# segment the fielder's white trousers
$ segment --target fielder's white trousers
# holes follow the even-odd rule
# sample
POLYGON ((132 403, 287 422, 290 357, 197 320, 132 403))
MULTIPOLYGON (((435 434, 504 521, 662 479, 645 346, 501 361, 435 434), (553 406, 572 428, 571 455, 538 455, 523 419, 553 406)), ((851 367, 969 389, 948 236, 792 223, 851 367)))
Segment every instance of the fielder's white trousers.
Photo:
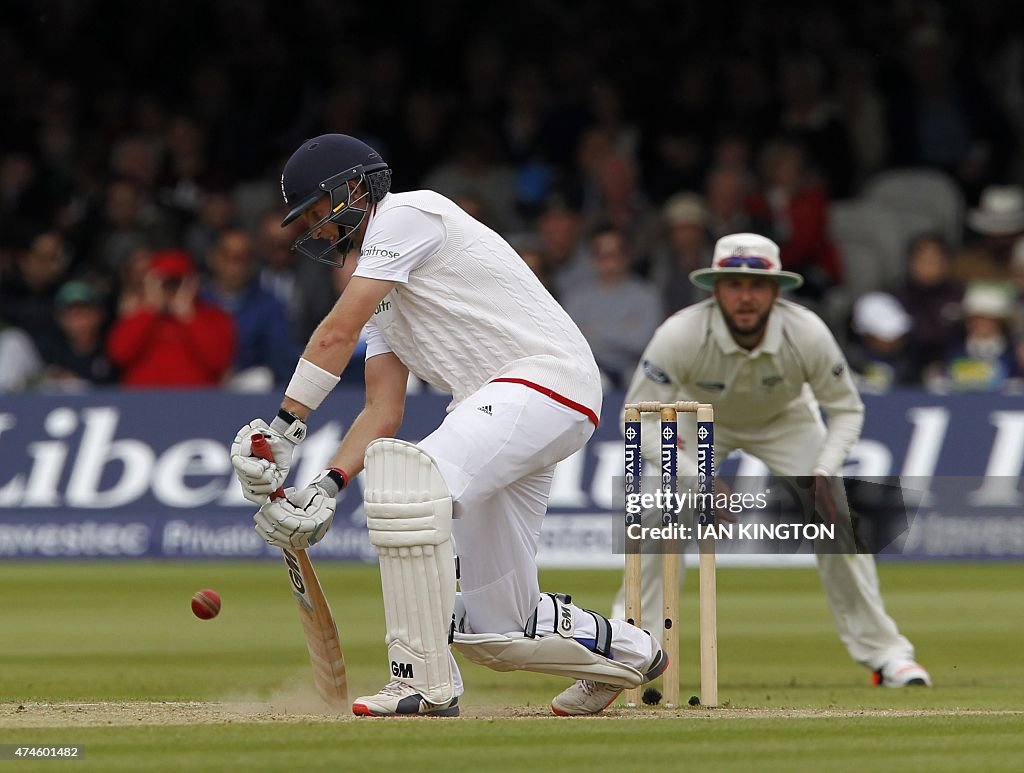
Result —
MULTIPOLYGON (((878 669, 891 660, 914 657, 914 649, 909 640, 900 634, 896 624, 884 609, 874 557, 868 554, 845 555, 818 553, 816 557, 819 573, 840 639, 854 660, 873 669, 878 669)), ((735 449, 741 449, 762 461, 776 476, 806 476, 811 474, 826 433, 821 421, 803 406, 789 410, 784 418, 756 430, 732 433, 716 424, 715 458, 719 463, 735 449)), ((656 553, 642 556, 643 589, 641 610, 660 610, 662 605, 661 557, 656 553)), ((685 448, 679 451, 679 477, 696 475, 692 423, 684 418, 680 422, 680 433, 684 438, 685 448)), ((622 616, 624 609, 624 588, 620 589, 613 608, 613 616, 622 616)), ((661 512, 644 512, 644 523, 657 524, 661 512)), ((657 436, 656 423, 649 427, 645 422, 644 433, 657 436)), ((657 468, 646 463, 645 474, 657 474, 657 468)))
MULTIPOLYGON (((458 405, 435 431, 418 445, 434 458, 454 498, 453 538, 459 559, 461 598, 470 630, 475 633, 521 634, 542 597, 537 573, 536 554, 555 464, 580 449, 592 435, 595 427, 583 414, 527 386, 511 383, 489 383, 458 405)), ((654 655, 651 637, 622 620, 612 620, 612 655, 615 660, 643 671, 654 655)), ((597 633, 594 617, 573 605, 577 638, 594 638, 597 633)), ((539 615, 538 634, 554 633, 553 615, 539 615)), ((456 694, 462 694, 462 681, 456 667, 456 694)), ((573 595, 572 589, 548 589, 573 595)))

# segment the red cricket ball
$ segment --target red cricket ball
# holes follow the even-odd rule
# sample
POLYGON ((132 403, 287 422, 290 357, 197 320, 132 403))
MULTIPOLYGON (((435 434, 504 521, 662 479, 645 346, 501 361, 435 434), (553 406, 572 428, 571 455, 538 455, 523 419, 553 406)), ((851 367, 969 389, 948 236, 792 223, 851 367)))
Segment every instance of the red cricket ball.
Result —
POLYGON ((199 618, 205 620, 210 619, 217 616, 221 608, 221 599, 219 595, 216 591, 209 589, 202 589, 194 594, 191 601, 191 607, 194 614, 199 618))

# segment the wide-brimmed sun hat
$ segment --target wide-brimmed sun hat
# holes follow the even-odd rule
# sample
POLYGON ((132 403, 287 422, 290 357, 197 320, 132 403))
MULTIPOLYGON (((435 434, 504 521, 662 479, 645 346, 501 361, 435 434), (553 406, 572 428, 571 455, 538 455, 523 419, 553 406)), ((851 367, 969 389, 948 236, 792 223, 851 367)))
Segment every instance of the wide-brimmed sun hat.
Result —
POLYGON ((1024 231, 1024 189, 1019 186, 996 186, 986 187, 982 192, 978 208, 969 210, 967 220, 969 227, 978 233, 995 236, 1011 235, 1024 231))
POLYGON ((782 270, 778 245, 768 238, 753 233, 738 233, 722 237, 716 243, 710 268, 694 270, 689 276, 692 283, 701 288, 711 290, 717 280, 726 276, 763 276, 777 281, 781 289, 793 289, 803 284, 803 277, 796 273, 782 270))

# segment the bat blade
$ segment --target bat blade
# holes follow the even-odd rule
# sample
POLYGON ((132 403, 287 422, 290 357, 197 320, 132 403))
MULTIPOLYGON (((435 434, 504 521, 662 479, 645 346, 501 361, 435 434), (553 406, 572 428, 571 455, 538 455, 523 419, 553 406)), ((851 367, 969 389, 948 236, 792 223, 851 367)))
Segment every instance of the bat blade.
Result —
MULTIPOLYGON (((299 613, 311 662, 316 689, 327 705, 338 710, 348 710, 347 677, 344 657, 336 624, 310 559, 305 550, 281 548, 286 565, 292 590, 298 603, 299 613)), ((274 460, 269 444, 263 435, 255 434, 252 438, 252 455, 270 461, 274 460)), ((284 495, 280 488, 271 495, 272 500, 284 495)))
POLYGON ((282 549, 293 593, 296 598, 317 690, 321 697, 330 707, 341 710, 348 710, 347 677, 344 656, 336 624, 315 572, 311 561, 305 550, 282 549))

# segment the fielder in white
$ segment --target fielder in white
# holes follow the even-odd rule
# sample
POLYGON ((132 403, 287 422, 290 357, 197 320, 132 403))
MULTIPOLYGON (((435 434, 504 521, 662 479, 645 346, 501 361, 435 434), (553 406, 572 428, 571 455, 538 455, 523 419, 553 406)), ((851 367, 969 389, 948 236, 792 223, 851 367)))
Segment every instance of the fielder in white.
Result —
MULTIPOLYGON (((691 272, 691 282, 713 292, 713 297, 679 311, 663 323, 649 343, 628 390, 626 402, 691 400, 715 405, 715 454, 719 461, 738 448, 760 459, 777 476, 822 476, 822 484, 838 472, 861 431, 864 410, 840 347, 823 321, 809 309, 779 297, 779 290, 801 285, 799 274, 781 270, 778 245, 760 235, 741 233, 722 237, 715 245, 711 267, 691 272), (829 418, 826 429, 819 408, 829 418)), ((891 687, 930 685, 930 674, 915 661, 914 649, 885 611, 872 555, 817 554, 817 564, 839 635, 852 658, 873 670, 876 683, 891 687)), ((643 581, 642 609, 661 609, 661 556, 653 554, 642 557, 643 581)), ((659 469, 658 415, 646 414, 642 454, 652 469, 659 469)), ((697 472, 692 454, 680 453, 679 476, 693 476, 697 472)), ((692 428, 681 425, 680 434, 686 447, 693 448, 692 428)), ((620 590, 614 614, 623 614, 624 590, 620 590)), ((660 513, 644 514, 645 521, 656 522, 660 513)))
POLYGON ((568 596, 540 592, 535 557, 555 464, 583 447, 595 429, 602 399, 599 371, 582 333, 503 238, 433 191, 389 193, 391 171, 377 152, 353 137, 334 134, 307 140, 285 164, 281 190, 290 209, 284 224, 300 218, 309 226, 294 248, 329 264, 351 252, 358 255, 356 270, 338 301, 311 337, 272 424, 256 419, 237 433, 231 459, 248 498, 262 506, 255 517, 258 532, 271 544, 304 549, 320 540, 330 525, 338 491, 366 466, 365 505, 370 540, 378 550, 387 630, 389 681, 378 693, 355 699, 353 713, 368 716, 419 715, 456 716, 463 685, 449 643, 470 659, 501 671, 522 669, 566 676, 579 680, 552 701, 557 715, 600 712, 625 688, 654 679, 668 665, 659 645, 647 632, 574 605, 568 596), (302 489, 287 489, 285 499, 267 500, 288 474, 293 448, 306 435, 306 421, 338 381, 364 328, 367 339, 365 404, 324 473, 302 489), (417 445, 394 439, 402 420, 409 371, 454 397, 442 425, 417 445), (251 436, 257 432, 269 436, 275 463, 251 457, 251 436), (456 551, 462 573, 456 595, 456 551))

